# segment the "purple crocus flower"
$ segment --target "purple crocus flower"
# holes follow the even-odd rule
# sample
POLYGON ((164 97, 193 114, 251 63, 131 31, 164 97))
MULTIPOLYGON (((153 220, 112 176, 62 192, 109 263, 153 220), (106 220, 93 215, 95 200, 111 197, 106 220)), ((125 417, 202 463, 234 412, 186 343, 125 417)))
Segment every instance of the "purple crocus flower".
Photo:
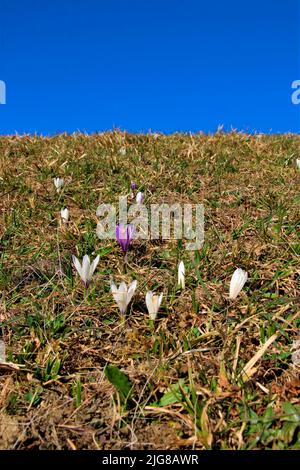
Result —
POLYGON ((137 189, 137 184, 136 183, 132 181, 131 184, 131 188, 133 191, 137 189))
POLYGON ((134 225, 130 224, 125 225, 121 223, 116 225, 116 238, 121 247, 121 248, 123 252, 125 256, 126 254, 132 239, 134 235, 135 228, 134 225))

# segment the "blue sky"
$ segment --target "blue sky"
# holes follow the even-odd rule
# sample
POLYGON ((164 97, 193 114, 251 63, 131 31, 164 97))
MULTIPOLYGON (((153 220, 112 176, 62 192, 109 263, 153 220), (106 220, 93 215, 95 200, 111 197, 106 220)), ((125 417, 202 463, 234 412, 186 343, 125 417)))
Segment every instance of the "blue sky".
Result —
POLYGON ((49 134, 78 131, 93 132, 117 127, 135 132, 160 131, 167 133, 177 131, 214 132, 221 123, 227 131, 233 128, 253 132, 300 132, 300 106, 291 103, 291 83, 300 77, 299 54, 299 0, 265 0, 238 1, 166 0, 0 0, 0 79, 5 81, 7 89, 7 105, 0 105, 0 134, 25 133, 49 134))

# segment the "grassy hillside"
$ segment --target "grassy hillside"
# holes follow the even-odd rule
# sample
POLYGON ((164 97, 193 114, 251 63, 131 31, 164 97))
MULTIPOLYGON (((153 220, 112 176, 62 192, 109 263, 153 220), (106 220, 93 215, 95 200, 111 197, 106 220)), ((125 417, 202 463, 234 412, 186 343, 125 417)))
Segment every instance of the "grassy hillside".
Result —
POLYGON ((299 370, 292 362, 292 343, 299 338, 300 172, 294 163, 299 154, 300 138, 292 135, 272 136, 218 133, 214 135, 132 135, 120 132, 91 135, 61 135, 51 138, 29 137, 0 137, 1 238, 0 243, 0 316, 2 339, 6 344, 8 364, 0 365, 0 449, 253 449, 270 448, 281 449, 300 448, 299 370), (96 234, 96 210, 99 202, 118 203, 118 196, 129 194, 132 180, 145 192, 145 204, 168 202, 205 204, 205 243, 198 252, 185 251, 183 242, 174 240, 134 241, 128 254, 128 262, 125 266, 120 248, 114 240, 100 241, 96 234), (126 315, 121 315, 110 292, 110 277, 116 282, 138 280, 138 287, 126 315), (87 294, 72 264, 71 254, 79 257, 100 255, 100 261, 87 294), (164 293, 163 303, 152 328, 145 304, 145 294, 148 289, 164 293), (250 277, 235 301, 228 299, 230 279, 237 266, 247 271, 250 277), (186 285, 183 291, 177 287, 177 267, 180 260, 185 261, 186 285), (60 222, 61 207, 70 209, 70 222, 66 225, 60 222), (53 177, 65 178, 62 192, 55 192, 53 177), (114 386, 116 368, 127 376, 114 386), (127 385, 131 390, 130 396, 123 392, 127 385))

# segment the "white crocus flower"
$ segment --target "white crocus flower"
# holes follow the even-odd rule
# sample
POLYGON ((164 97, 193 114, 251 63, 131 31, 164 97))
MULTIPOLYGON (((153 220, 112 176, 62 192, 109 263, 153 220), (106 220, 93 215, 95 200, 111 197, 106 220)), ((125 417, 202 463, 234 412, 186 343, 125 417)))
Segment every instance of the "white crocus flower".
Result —
POLYGON ((75 267, 84 284, 86 288, 88 287, 91 281, 94 272, 98 264, 100 258, 99 255, 95 258, 93 262, 91 263, 88 255, 83 256, 82 266, 81 264, 77 257, 73 255, 72 258, 75 267))
POLYGON ((125 156, 126 154, 126 147, 122 147, 119 149, 119 153, 121 156, 125 156))
POLYGON ((125 283, 126 282, 122 282, 119 287, 119 289, 111 280, 111 291, 114 298, 120 310, 121 314, 124 314, 133 296, 137 286, 137 282, 136 280, 131 283, 128 289, 125 283))
POLYGON ((248 278, 248 276, 247 272, 242 270, 241 268, 237 268, 234 272, 232 278, 231 277, 230 287, 229 298, 232 299, 236 299, 236 298, 242 289, 248 278))
POLYGON ((185 287, 185 267, 183 262, 182 260, 179 264, 178 269, 178 284, 183 290, 185 287))
POLYGON ((138 204, 142 204, 144 199, 144 193, 142 192, 138 192, 136 196, 136 203, 138 204))
POLYGON ((66 207, 65 209, 61 209, 61 217, 64 223, 67 223, 69 219, 69 211, 66 207))
POLYGON ((296 159, 296 165, 299 170, 300 168, 300 159, 296 159))
POLYGON ((159 296, 154 294, 152 291, 150 291, 146 293, 146 304, 150 318, 150 320, 154 321, 155 320, 162 301, 163 296, 162 292, 159 296))
POLYGON ((58 192, 59 192, 64 183, 64 179, 62 178, 56 177, 58 178, 54 178, 54 184, 57 191, 58 192))

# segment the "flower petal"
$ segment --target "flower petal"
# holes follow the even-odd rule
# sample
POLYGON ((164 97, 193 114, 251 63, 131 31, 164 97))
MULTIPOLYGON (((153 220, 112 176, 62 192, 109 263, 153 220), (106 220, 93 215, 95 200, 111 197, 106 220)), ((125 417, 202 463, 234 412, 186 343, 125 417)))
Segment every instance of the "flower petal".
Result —
POLYGON ((158 299, 158 311, 159 309, 160 308, 163 297, 163 293, 161 293, 158 299))

